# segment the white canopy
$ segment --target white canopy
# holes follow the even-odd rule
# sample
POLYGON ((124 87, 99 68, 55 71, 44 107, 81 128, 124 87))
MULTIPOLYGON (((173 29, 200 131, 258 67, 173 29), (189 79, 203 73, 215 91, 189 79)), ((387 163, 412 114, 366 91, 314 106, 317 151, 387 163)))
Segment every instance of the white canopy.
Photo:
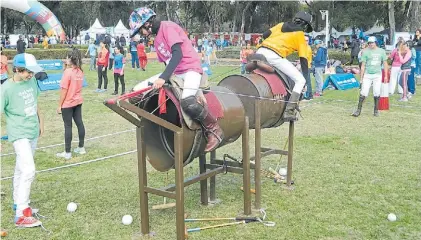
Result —
POLYGON ((339 36, 349 36, 353 34, 353 31, 351 27, 348 28, 344 30, 345 31, 339 32, 336 34, 339 36))
POLYGON ((120 19, 116 26, 114 28, 114 33, 115 35, 119 35, 123 34, 126 35, 130 34, 130 33, 129 29, 126 28, 122 22, 121 19, 120 19))
MULTIPOLYGON (((326 29, 325 27, 322 31, 318 32, 313 31, 311 34, 314 38, 315 37, 322 35, 324 36, 326 33, 326 29)), ((329 31, 330 36, 336 37, 340 36, 337 34, 339 33, 333 26, 330 32, 329 31)))
POLYGON ((373 27, 368 30, 364 32, 364 35, 369 35, 371 34, 380 32, 384 30, 385 29, 384 26, 380 25, 378 22, 378 20, 374 25, 373 27))
POLYGON ((98 19, 96 19, 93 25, 87 30, 89 33, 93 33, 104 34, 106 33, 106 29, 101 25, 98 19))

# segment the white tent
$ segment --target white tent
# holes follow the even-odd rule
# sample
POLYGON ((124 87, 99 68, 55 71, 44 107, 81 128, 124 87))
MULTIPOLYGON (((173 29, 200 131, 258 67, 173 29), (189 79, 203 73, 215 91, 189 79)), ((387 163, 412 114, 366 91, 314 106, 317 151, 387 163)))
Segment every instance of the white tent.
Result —
POLYGON ((90 33, 100 34, 104 34, 106 33, 106 29, 101 25, 98 19, 96 19, 94 23, 87 31, 90 33))
POLYGON ((344 30, 345 31, 339 32, 336 34, 339 36, 349 36, 353 34, 353 31, 351 27, 348 28, 344 30))
POLYGON ((116 35, 120 36, 121 34, 128 35, 130 34, 129 28, 128 30, 123 24, 121 20, 122 19, 120 19, 116 26, 114 28, 114 35, 116 35))
MULTIPOLYGON (((314 31, 310 34, 314 37, 316 37, 322 35, 324 36, 326 33, 326 29, 325 27, 322 31, 316 32, 314 31)), ((331 31, 329 33, 330 36, 337 37, 339 32, 334 28, 332 27, 331 31)))
POLYGON ((373 27, 368 30, 364 32, 364 35, 368 35, 379 32, 383 31, 385 29, 384 26, 380 25, 378 22, 378 20, 374 25, 373 27))

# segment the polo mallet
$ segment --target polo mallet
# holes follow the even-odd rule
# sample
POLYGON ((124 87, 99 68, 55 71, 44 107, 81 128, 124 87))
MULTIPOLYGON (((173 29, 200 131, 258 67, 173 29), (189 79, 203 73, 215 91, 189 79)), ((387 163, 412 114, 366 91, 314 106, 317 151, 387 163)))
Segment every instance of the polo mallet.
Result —
POLYGON ((259 218, 257 217, 237 217, 233 218, 211 218, 193 219, 186 219, 183 221, 188 222, 197 222, 214 221, 241 221, 239 222, 244 221, 245 223, 254 222, 259 222, 259 218))
POLYGON ((235 225, 244 224, 247 222, 245 221, 238 221, 240 222, 235 222, 227 223, 216 225, 203 227, 195 228, 191 228, 186 230, 185 235, 186 239, 188 237, 188 233, 194 232, 198 232, 202 230, 217 228, 231 226, 235 225))

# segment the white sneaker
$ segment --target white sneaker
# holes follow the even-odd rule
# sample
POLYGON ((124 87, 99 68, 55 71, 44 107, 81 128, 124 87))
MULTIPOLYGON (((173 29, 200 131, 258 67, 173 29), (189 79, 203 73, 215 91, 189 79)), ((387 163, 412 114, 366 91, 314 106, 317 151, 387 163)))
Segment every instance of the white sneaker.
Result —
POLYGON ((63 152, 59 153, 58 154, 57 152, 56 157, 63 158, 65 158, 67 160, 71 159, 72 155, 71 157, 71 153, 63 152))
POLYGON ((397 101, 401 102, 408 102, 408 98, 402 98, 397 101))
POLYGON ((412 98, 412 93, 408 92, 407 96, 408 100, 412 98))
POLYGON ((77 153, 82 155, 87 153, 86 152, 86 151, 84 147, 78 148, 80 147, 78 147, 74 149, 74 153, 77 153))

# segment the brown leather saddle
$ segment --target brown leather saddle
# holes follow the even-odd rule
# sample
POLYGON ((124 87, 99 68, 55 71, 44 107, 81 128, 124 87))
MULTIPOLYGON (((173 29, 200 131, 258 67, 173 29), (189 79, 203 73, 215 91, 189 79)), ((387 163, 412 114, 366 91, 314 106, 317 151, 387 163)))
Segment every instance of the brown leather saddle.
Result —
POLYGON ((257 69, 259 69, 268 73, 273 73, 277 74, 280 79, 284 82, 288 90, 292 90, 295 84, 295 82, 288 76, 282 72, 280 70, 269 64, 265 56, 264 55, 255 53, 247 57, 248 62, 245 66, 246 71, 250 73, 257 69))

